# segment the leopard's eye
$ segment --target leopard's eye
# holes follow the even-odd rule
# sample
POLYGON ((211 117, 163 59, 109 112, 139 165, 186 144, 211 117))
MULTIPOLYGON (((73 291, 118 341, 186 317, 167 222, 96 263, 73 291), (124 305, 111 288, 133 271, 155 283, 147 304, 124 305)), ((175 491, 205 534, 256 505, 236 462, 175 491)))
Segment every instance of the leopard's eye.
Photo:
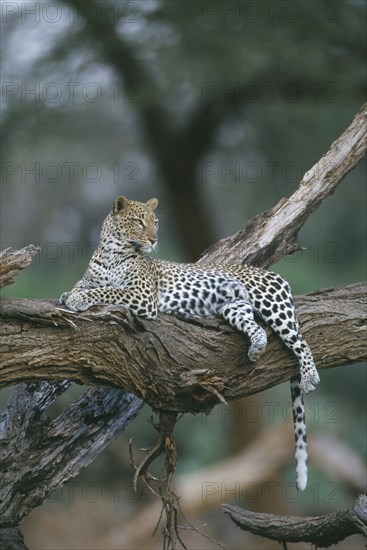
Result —
POLYGON ((144 229, 145 227, 145 226, 144 222, 140 219, 136 218, 135 220, 134 218, 134 221, 136 224, 140 229, 144 229))

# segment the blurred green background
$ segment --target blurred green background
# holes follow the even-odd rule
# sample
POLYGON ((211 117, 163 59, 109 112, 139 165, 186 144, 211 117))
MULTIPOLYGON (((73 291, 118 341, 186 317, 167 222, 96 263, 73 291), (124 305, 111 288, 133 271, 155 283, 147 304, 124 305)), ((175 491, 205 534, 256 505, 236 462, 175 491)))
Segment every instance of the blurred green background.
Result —
MULTIPOLYGON (((64 2, 2 2, 2 102, 1 248, 37 243, 42 250, 33 263, 2 295, 54 299, 80 279, 98 242, 101 223, 119 193, 138 200, 159 197, 160 245, 156 256, 179 261, 194 261, 211 243, 238 230, 249 219, 294 192, 302 176, 342 133, 365 100, 366 4, 365 0, 249 1, 202 1, 178 0, 110 1, 68 0, 64 2)), ((306 250, 285 258, 273 268, 288 279, 295 293, 365 280, 366 165, 364 160, 344 180, 334 195, 325 201, 300 230, 300 243, 306 250)), ((293 432, 282 411, 289 400, 288 385, 281 385, 238 405, 243 413, 251 403, 261 414, 228 414, 219 407, 210 417, 185 416, 178 425, 179 473, 190 472, 245 451, 263 431, 286 422, 291 442, 293 432), (275 416, 269 415, 268 402, 277 403, 275 416)), ((93 548, 106 547, 105 531, 116 529, 150 503, 147 496, 116 505, 114 499, 87 499, 81 488, 74 500, 63 494, 34 512, 25 525, 26 540, 31 548, 91 548, 84 523, 94 538, 93 548)), ((310 444, 315 433, 334 438, 328 448, 340 458, 342 442, 349 456, 360 462, 366 451, 365 420, 365 371, 362 365, 324 371, 318 392, 307 398, 310 444)), ((325 513, 352 503, 366 479, 352 480, 316 461, 310 461, 310 487, 296 502, 279 490, 273 500, 263 491, 260 499, 247 499, 238 492, 220 499, 262 511, 289 513, 325 513)), ((77 481, 79 489, 92 481, 110 496, 118 484, 132 481, 127 464, 127 441, 130 434, 143 448, 152 443, 155 434, 145 418, 151 414, 146 406, 143 415, 77 481)), ((191 516, 196 523, 207 523, 210 532, 231 548, 239 548, 246 537, 223 516, 218 506, 191 516)), ((283 485, 294 480, 293 450, 288 462, 272 480, 283 485)), ((148 539, 131 537, 123 548, 159 548, 158 538, 147 543, 148 539)), ((189 547, 212 548, 212 543, 195 537, 189 547)), ((270 543, 252 537, 251 548, 271 548, 270 543)), ((75 399, 81 388, 72 388, 64 401, 75 399)), ((8 391, 2 393, 2 407, 8 395, 8 391)))

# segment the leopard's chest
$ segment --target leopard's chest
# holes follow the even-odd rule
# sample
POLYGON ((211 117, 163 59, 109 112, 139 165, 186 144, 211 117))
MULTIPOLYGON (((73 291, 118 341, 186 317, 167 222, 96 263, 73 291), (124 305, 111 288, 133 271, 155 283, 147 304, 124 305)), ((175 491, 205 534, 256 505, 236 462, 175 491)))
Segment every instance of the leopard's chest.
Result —
POLYGON ((97 250, 90 263, 86 276, 89 281, 95 286, 109 286, 119 288, 123 288, 133 283, 137 284, 144 271, 144 267, 141 263, 139 256, 135 254, 128 254, 113 250, 104 250, 101 252, 97 250))

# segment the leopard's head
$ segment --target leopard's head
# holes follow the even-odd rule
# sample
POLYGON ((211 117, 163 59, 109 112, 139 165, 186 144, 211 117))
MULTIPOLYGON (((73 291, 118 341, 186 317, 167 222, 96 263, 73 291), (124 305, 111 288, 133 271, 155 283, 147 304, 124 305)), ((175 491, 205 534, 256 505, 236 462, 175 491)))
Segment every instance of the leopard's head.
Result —
POLYGON ((141 250, 144 252, 151 252, 155 248, 157 243, 158 219, 154 212, 158 204, 158 200, 153 198, 144 203, 130 200, 123 196, 120 196, 115 199, 110 217, 113 228, 109 227, 109 232, 113 231, 113 237, 122 242, 127 241, 137 250, 141 250))

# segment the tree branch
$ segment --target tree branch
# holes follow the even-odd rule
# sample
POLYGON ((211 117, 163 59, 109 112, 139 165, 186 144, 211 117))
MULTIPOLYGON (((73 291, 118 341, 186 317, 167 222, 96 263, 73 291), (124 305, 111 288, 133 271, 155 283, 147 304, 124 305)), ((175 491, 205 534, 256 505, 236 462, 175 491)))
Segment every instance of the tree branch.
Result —
POLYGON ((0 425, 1 448, 0 457, 2 475, 1 480, 0 527, 14 527, 35 507, 39 505, 56 489, 66 481, 78 474, 81 469, 91 463, 124 429, 129 422, 135 418, 144 403, 140 399, 121 390, 113 390, 102 388, 94 388, 87 391, 53 421, 43 420, 42 415, 58 396, 65 392, 71 384, 68 380, 58 382, 39 382, 27 385, 23 384, 18 387, 8 403, 0 425))
POLYGON ((327 514, 322 516, 310 517, 276 516, 278 515, 257 513, 244 510, 236 506, 224 504, 222 508, 241 529, 280 542, 310 542, 318 547, 328 547, 343 540, 350 535, 359 534, 367 535, 367 495, 361 495, 353 507, 344 508, 334 513, 327 514))
MULTIPOLYGON (((170 200, 176 215, 176 223, 180 230, 190 260, 195 259, 202 253, 203 243, 212 242, 212 226, 199 192, 197 182, 198 163, 211 144, 218 128, 227 117, 245 104, 245 100, 230 96, 223 102, 214 97, 202 99, 188 116, 185 125, 175 130, 169 121, 171 117, 160 102, 154 101, 161 92, 158 82, 145 64, 139 60, 133 47, 116 29, 115 21, 108 5, 99 4, 99 17, 95 18, 88 17, 84 0, 62 0, 65 4, 69 5, 83 21, 83 33, 107 64, 114 69, 123 82, 132 83, 139 91, 139 102, 136 106, 161 173, 170 200)), ((279 242, 273 243, 271 232, 272 226, 264 227, 266 219, 274 215, 282 203, 252 221, 257 223, 256 229, 269 234, 269 240, 264 233, 265 242, 258 246, 259 251, 267 244, 272 242, 274 246, 282 244, 275 261, 284 255, 298 249, 295 237, 299 229, 287 240, 288 234, 279 235, 279 242)), ((228 252, 234 247, 231 255, 225 260, 229 263, 239 261, 238 253, 247 231, 254 229, 249 225, 239 232, 237 241, 222 239, 211 252, 213 262, 222 261, 223 246, 228 246, 228 252)), ((284 88, 295 83, 294 77, 268 69, 260 71, 252 77, 258 83, 268 83, 281 78, 284 88)), ((269 257, 264 253, 264 258, 252 249, 241 261, 247 261, 255 265, 270 265, 269 257)), ((324 170, 328 171, 328 160, 324 163, 320 162, 319 171, 316 175, 321 185, 327 183, 324 170)), ((306 80, 299 83, 306 93, 312 87, 306 80)), ((284 209, 277 213, 279 217, 286 216, 290 213, 284 209)), ((295 198, 296 204, 305 197, 301 195, 295 198)), ((329 195, 327 184, 324 189, 329 195)), ((206 253, 202 261, 207 261, 206 253)), ((355 140, 361 140, 359 134, 355 140)), ((362 123, 362 134, 365 129, 362 123)), ((331 175, 339 178, 338 174, 331 175)))
MULTIPOLYGON (((262 485, 279 477, 279 473, 289 461, 293 451, 293 442, 290 436, 290 425, 283 424, 265 426, 250 444, 240 452, 225 459, 175 477, 175 493, 180 496, 180 504, 184 514, 188 514, 191 520, 202 514, 207 514, 228 500, 233 502, 233 492, 225 492, 229 488, 237 488, 236 493, 240 498, 241 489, 255 484, 262 485)), ((342 469, 332 469, 332 474, 345 481, 350 489, 361 491, 365 490, 365 467, 362 455, 356 460, 354 449, 347 451, 349 445, 332 436, 325 440, 323 433, 313 434, 310 440, 311 461, 314 466, 330 473, 328 469, 335 455, 342 449, 342 460, 346 461, 338 466, 342 469), (322 441, 324 445, 322 458, 315 455, 315 448, 322 441), (350 485, 351 477, 355 479, 350 485), (350 471, 353 467, 355 472, 350 471)), ((133 545, 143 547, 143 540, 152 533, 161 509, 161 503, 155 500, 143 506, 122 528, 123 536, 120 526, 109 532, 103 542, 105 548, 112 546, 112 540, 119 540, 122 547, 128 548, 133 545)))
POLYGON ((28 550, 24 543, 24 538, 19 528, 15 527, 16 528, 8 528, 0 529, 0 547, 7 550, 28 550))
POLYGON ((338 139, 334 141, 327 152, 304 176, 294 194, 288 199, 281 199, 277 205, 252 219, 245 226, 232 236, 222 239, 206 251, 198 263, 223 263, 223 257, 227 263, 246 263, 266 267, 279 260, 286 255, 301 248, 297 241, 297 234, 306 220, 325 198, 334 192, 336 188, 348 172, 354 168, 367 152, 367 104, 366 102, 348 127, 338 139), (252 239, 252 235, 256 235, 256 239, 252 239))
POLYGON ((21 270, 26 268, 31 263, 33 256, 41 249, 33 245, 30 245, 18 251, 13 251, 9 248, 8 248, 0 252, 0 288, 12 284, 15 278, 21 270))
MULTIPOLYGON (((68 379, 88 385, 93 384, 122 388, 142 398, 154 408, 181 412, 209 410, 219 402, 218 393, 227 401, 258 392, 290 378, 298 368, 295 356, 268 330, 269 343, 265 353, 257 363, 251 363, 247 357, 248 343, 243 336, 224 323, 213 320, 196 320, 185 322, 172 316, 162 315, 153 321, 133 317, 120 306, 97 307, 81 314, 59 309, 53 302, 19 299, 3 299, 0 305, 0 347, 2 354, 0 369, 1 387, 25 381, 52 379, 59 380, 68 379)), ((297 310, 303 333, 311 348, 318 368, 322 369, 361 361, 367 357, 367 345, 363 330, 366 324, 366 285, 361 283, 333 289, 318 291, 296 299, 297 310)))

